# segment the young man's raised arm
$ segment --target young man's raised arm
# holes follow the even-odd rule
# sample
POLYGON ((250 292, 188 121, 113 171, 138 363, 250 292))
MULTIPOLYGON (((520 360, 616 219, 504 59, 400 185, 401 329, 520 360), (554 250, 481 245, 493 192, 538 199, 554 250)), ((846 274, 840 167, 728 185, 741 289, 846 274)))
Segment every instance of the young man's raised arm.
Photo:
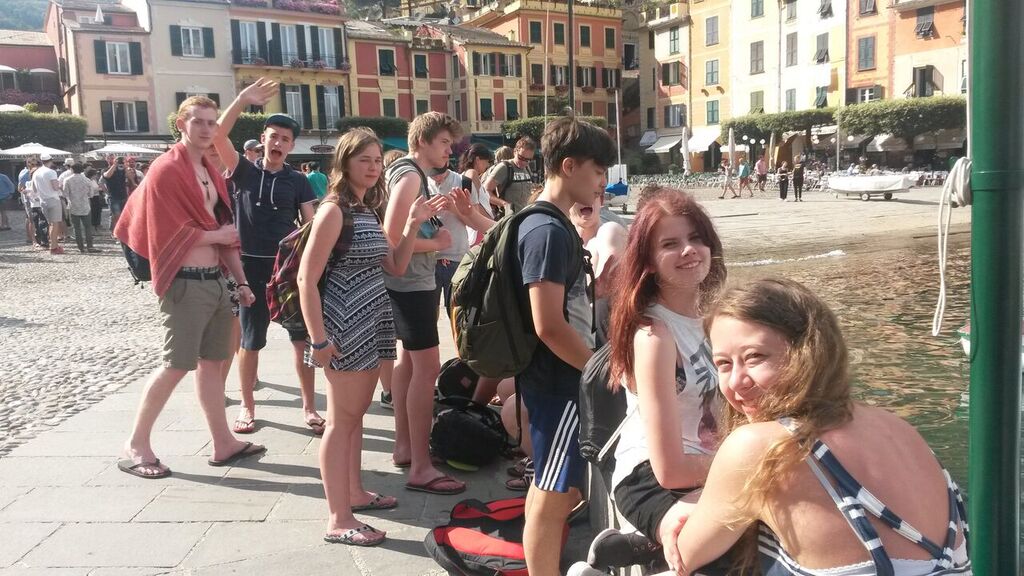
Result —
POLYGON ((218 120, 218 128, 214 138, 214 144, 221 159, 227 169, 228 173, 233 173, 238 164, 239 156, 229 138, 230 133, 235 123, 245 107, 250 105, 263 106, 278 92, 278 83, 265 78, 260 78, 256 82, 244 88, 223 112, 218 120))

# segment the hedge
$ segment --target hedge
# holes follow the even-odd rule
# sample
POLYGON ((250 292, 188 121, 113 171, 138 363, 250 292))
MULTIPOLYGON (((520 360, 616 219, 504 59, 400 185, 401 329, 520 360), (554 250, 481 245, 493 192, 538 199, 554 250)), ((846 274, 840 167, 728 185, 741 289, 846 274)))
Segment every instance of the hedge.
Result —
POLYGON ((372 129, 380 138, 391 137, 407 138, 409 122, 401 118, 383 117, 369 117, 353 116, 342 118, 337 121, 335 126, 340 133, 343 133, 354 127, 366 127, 372 129))
MULTIPOLYGON (((241 150, 245 142, 250 139, 258 139, 263 130, 264 123, 268 115, 264 114, 242 113, 237 120, 232 130, 228 136, 237 150, 241 150)), ((175 124, 177 116, 177 111, 169 114, 167 120, 172 134, 175 140, 180 140, 181 135, 175 124)))
POLYGON ((12 148, 30 142, 35 142, 51 147, 63 149, 81 145, 85 139, 87 128, 87 121, 82 117, 66 114, 57 114, 23 112, 0 114, 0 148, 12 148))
POLYGON ((958 129, 966 127, 966 98, 955 96, 935 96, 927 97, 877 101, 844 107, 837 111, 836 118, 845 133, 870 135, 891 134, 904 140, 912 148, 916 136, 942 129, 958 129))
POLYGON ((835 124, 836 108, 818 108, 814 109, 766 114, 752 114, 733 118, 722 123, 721 127, 722 141, 727 143, 729 128, 733 128, 737 139, 741 135, 746 135, 757 140, 763 139, 767 141, 772 133, 779 135, 785 132, 796 131, 808 131, 814 126, 835 124))
MULTIPOLYGON (((539 143, 545 124, 545 120, 552 121, 561 117, 550 115, 548 116, 538 116, 503 122, 501 131, 505 134, 514 134, 516 138, 524 136, 528 136, 539 143)), ((607 119, 603 117, 593 116, 576 116, 580 120, 585 121, 607 130, 608 124, 607 119)))

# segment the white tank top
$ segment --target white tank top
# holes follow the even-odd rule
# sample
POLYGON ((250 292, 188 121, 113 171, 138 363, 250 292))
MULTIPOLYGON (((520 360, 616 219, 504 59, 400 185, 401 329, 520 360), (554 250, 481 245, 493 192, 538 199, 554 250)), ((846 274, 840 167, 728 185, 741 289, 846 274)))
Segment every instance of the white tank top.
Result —
MULTIPOLYGON (((680 419, 684 454, 714 454, 718 439, 718 419, 722 405, 722 398, 719 391, 717 372, 714 367, 709 344, 706 339, 701 319, 680 315, 659 304, 648 307, 645 316, 663 321, 673 337, 678 354, 675 374, 676 408, 680 419)), ((627 421, 624 425, 615 453, 616 465, 611 483, 616 486, 641 463, 650 459, 648 442, 643 414, 639 410, 638 397, 626 389, 627 421)))

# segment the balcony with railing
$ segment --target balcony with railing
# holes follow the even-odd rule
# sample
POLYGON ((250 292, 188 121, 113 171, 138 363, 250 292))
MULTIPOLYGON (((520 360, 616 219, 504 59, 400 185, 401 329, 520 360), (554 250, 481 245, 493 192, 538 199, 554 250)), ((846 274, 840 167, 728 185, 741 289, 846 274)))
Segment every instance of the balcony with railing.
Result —
POLYGON ((689 17, 689 3, 685 1, 681 2, 676 2, 648 8, 640 14, 640 21, 641 25, 651 28, 655 28, 672 24, 681 24, 687 22, 689 17))
POLYGON ((232 5, 241 7, 275 9, 299 12, 303 12, 336 16, 345 16, 346 13, 343 5, 332 1, 322 0, 233 0, 232 5))
POLYGON ((277 51, 273 43, 269 43, 268 48, 262 53, 258 50, 247 49, 243 48, 236 59, 234 64, 258 66, 276 66, 295 69, 308 69, 314 71, 348 71, 350 67, 348 58, 335 55, 318 55, 314 58, 312 53, 308 51, 304 54, 288 51, 277 51))

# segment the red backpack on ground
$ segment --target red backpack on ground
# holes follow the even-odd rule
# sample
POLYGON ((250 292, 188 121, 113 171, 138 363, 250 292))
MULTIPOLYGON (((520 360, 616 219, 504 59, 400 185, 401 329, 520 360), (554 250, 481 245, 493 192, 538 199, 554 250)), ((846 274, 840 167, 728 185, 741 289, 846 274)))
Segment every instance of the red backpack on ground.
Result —
MULTIPOLYGON (((306 331, 305 324, 300 305, 299 290, 297 279, 298 269, 314 223, 312 219, 280 241, 271 277, 266 286, 266 299, 271 320, 280 324, 289 331, 306 331)), ((322 292, 331 263, 348 252, 354 233, 353 221, 350 207, 339 203, 343 216, 342 230, 328 262, 328 268, 321 277, 317 288, 322 292)))
MULTIPOLYGON (((436 527, 426 535, 424 544, 428 554, 452 576, 528 576, 522 540, 524 525, 525 497, 484 502, 470 498, 456 504, 451 513, 451 520, 448 524, 436 527)), ((566 523, 562 541, 563 548, 568 537, 569 527, 566 523)))

